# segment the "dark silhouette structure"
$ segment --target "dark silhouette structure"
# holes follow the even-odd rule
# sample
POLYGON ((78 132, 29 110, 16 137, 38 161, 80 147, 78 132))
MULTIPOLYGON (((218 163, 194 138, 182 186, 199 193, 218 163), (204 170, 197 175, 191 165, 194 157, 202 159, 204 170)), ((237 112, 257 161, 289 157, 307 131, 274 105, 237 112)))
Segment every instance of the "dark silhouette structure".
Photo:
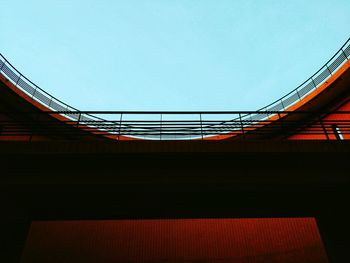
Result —
MULTIPOLYGON (((329 262, 344 262, 350 248, 350 220, 347 210, 349 199, 349 173, 348 164, 350 149, 350 40, 317 72, 300 86, 279 100, 257 111, 245 112, 82 112, 54 98, 22 75, 2 55, 0 59, 0 197, 2 210, 1 261, 6 262, 44 262, 54 250, 43 251, 43 244, 56 239, 44 233, 66 233, 56 242, 61 245, 73 235, 84 236, 85 231, 100 231, 85 222, 94 222, 95 226, 106 220, 115 220, 115 226, 108 229, 113 233, 121 233, 121 240, 126 240, 136 233, 124 229, 139 229, 146 237, 148 232, 142 232, 153 224, 161 230, 176 226, 181 233, 207 233, 206 238, 233 237, 225 234, 225 229, 246 229, 261 227, 274 235, 274 229, 280 229, 279 241, 266 241, 256 244, 250 255, 242 256, 233 253, 234 248, 228 247, 212 256, 209 243, 200 251, 210 251, 202 261, 229 262, 237 255, 236 262, 303 262, 328 262, 321 248, 323 242, 329 262), (302 242, 295 252, 280 250, 279 244, 304 227, 305 238, 315 246, 305 248, 302 242), (220 232, 211 232, 215 224, 220 224, 220 232), (67 229, 58 222, 71 222, 67 229), (258 250, 265 244, 268 250, 258 250), (263 255, 264 251, 278 254, 263 255), (323 241, 315 235, 318 230, 323 241), (42 249, 39 256, 35 246, 42 249), (238 222, 233 219, 249 218, 238 222), (227 253, 232 258, 223 258, 227 253), (39 242, 44 236, 48 240, 39 242)), ((68 253, 65 258, 50 258, 49 262, 72 262, 85 258, 73 253, 87 247, 78 241, 73 252, 57 245, 55 253, 68 253)), ((196 250, 195 244, 181 260, 166 246, 157 251, 165 257, 155 260, 195 261, 196 250)), ((172 231, 174 242, 166 243, 185 253, 185 248, 175 246, 181 243, 189 245, 190 234, 179 240, 172 231)), ((120 251, 116 254, 108 254, 110 260, 132 260, 120 251)), ((153 259, 150 255, 135 250, 135 254, 140 253, 145 257, 133 258, 134 262, 153 259)), ((165 240, 162 234, 152 236, 158 240, 165 240)), ((238 235, 240 240, 244 240, 244 234, 238 235)), ((95 257, 100 258, 96 247, 95 257)))

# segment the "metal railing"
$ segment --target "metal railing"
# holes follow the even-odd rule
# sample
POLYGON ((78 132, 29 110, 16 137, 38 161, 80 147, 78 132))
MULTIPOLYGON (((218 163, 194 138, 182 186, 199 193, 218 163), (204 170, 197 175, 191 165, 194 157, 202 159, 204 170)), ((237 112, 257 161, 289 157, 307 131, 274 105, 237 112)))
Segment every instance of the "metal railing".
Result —
MULTIPOLYGON (((230 129, 233 121, 242 121, 243 127, 247 123, 258 122, 271 117, 274 112, 280 112, 284 111, 290 106, 297 102, 315 90, 321 85, 350 58, 350 37, 345 43, 334 55, 328 62, 309 78, 296 88, 281 98, 255 112, 249 112, 245 114, 241 113, 241 115, 237 117, 239 119, 227 119, 212 125, 220 125, 222 130, 225 123, 228 125, 225 129, 230 129)), ((21 73, 0 53, 0 72, 19 89, 35 100, 44 105, 49 109, 55 111, 73 121, 100 122, 104 122, 105 120, 94 114, 85 112, 84 113, 80 112, 75 108, 65 103, 46 92, 31 81, 21 73)), ((209 133, 204 136, 212 135, 212 133, 209 133)), ((180 114, 182 119, 184 114, 180 114)), ((171 114, 175 114, 177 112, 172 112, 171 114)), ((167 113, 158 113, 161 114, 169 114, 167 113)), ((190 111, 188 114, 192 114, 190 111)))
POLYGON ((133 138, 155 140, 181 140, 192 139, 203 140, 211 136, 222 136, 221 139, 230 138, 239 138, 244 140, 275 139, 286 139, 296 134, 307 139, 350 139, 350 111, 321 112, 301 111, 281 111, 269 112, 274 118, 255 120, 242 119, 242 116, 248 114, 255 116, 264 115, 266 112, 179 112, 118 112, 114 111, 62 112, 51 111, 39 112, 0 112, 3 116, 11 115, 13 119, 0 121, 0 137, 42 136, 63 139, 73 138, 78 140, 91 135, 105 136, 114 139, 133 138), (80 116, 94 114, 101 116, 108 116, 109 120, 100 119, 96 120, 84 120, 80 116), (62 114, 71 116, 75 115, 76 120, 51 118, 62 114), (330 113, 332 117, 322 118, 330 113))

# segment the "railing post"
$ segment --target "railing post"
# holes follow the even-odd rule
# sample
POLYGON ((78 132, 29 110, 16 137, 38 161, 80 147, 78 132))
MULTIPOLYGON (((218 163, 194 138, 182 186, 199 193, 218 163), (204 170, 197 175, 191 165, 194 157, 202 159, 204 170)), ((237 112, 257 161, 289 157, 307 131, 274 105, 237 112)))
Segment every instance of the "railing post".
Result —
POLYGON ((322 118, 318 119, 320 120, 320 123, 323 130, 326 136, 326 139, 329 140, 329 137, 326 129, 323 123, 322 118))
POLYGON ((121 127, 123 114, 122 112, 120 115, 119 127, 118 136, 118 140, 120 140, 121 132, 121 127))
POLYGON ((245 139, 245 135, 244 126, 242 120, 241 113, 239 113, 239 117, 241 129, 242 131, 243 139, 245 139))
POLYGON ((160 114, 160 140, 162 140, 162 114, 160 114))
POLYGON ((283 110, 285 110, 286 109, 284 105, 282 100, 280 100, 281 105, 282 103, 283 110))
POLYGON ((22 75, 20 74, 15 84, 15 86, 17 86, 19 81, 20 80, 22 75))
POLYGON ((51 107, 52 97, 50 97, 50 101, 49 101, 48 105, 49 109, 51 107))
POLYGON ((346 59, 347 61, 348 59, 348 57, 344 51, 342 47, 341 50, 344 55, 346 59))
POLYGON ((332 127, 331 125, 334 134, 337 140, 342 140, 342 138, 340 134, 339 129, 336 124, 332 124, 332 127))
POLYGON ((81 117, 81 112, 79 112, 79 114, 76 127, 79 128, 80 121, 81 117))
POLYGON ((31 97, 33 99, 35 94, 37 90, 38 89, 35 89, 31 97))
POLYGON ((301 99, 300 95, 297 89, 296 91, 297 95, 299 99, 300 102, 301 99))
POLYGON ((332 76, 332 73, 329 68, 327 64, 326 66, 327 68, 331 76, 332 76))
POLYGON ((202 141, 204 136, 203 135, 202 119, 202 113, 200 113, 200 121, 201 133, 201 137, 202 141))

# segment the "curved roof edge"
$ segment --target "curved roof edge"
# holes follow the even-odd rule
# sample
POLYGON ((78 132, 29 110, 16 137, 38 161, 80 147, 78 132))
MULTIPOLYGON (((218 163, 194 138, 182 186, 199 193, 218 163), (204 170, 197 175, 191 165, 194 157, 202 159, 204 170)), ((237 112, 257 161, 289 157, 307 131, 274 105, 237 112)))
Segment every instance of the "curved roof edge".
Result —
MULTIPOLYGON (((339 50, 315 73, 292 91, 275 101, 258 110, 261 113, 257 114, 249 113, 251 114, 241 115, 243 120, 258 121, 272 117, 276 111, 284 111, 293 108, 294 111, 298 105, 313 93, 317 94, 324 89, 324 84, 333 77, 334 79, 334 74, 350 59, 350 37, 339 50)), ((0 53, 0 73, 7 79, 18 89, 31 98, 36 105, 39 104, 50 110, 59 112, 65 117, 72 120, 89 121, 103 121, 103 119, 92 114, 77 114, 79 110, 67 104, 51 95, 37 85, 26 77, 19 71, 0 53)), ((228 134, 224 135, 217 135, 227 138, 228 134)))

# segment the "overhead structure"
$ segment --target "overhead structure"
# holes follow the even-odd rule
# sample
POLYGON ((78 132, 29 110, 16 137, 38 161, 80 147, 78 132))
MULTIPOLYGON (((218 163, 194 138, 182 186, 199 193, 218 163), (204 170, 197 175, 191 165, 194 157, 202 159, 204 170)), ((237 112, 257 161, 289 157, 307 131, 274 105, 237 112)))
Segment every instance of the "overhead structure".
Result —
POLYGON ((1 54, 0 59, 0 201, 1 206, 0 227, 0 261, 9 263, 124 262, 198 262, 277 263, 281 262, 300 263, 323 263, 346 262, 350 249, 350 217, 348 211, 350 180, 348 163, 350 152, 350 38, 324 66, 298 87, 278 100, 256 111, 206 112, 152 112, 80 111, 55 98, 36 85, 17 70, 1 54))
POLYGON ((17 70, 5 57, 0 54, 0 81, 2 93, 0 99, 10 101, 10 97, 20 97, 22 101, 11 105, 7 104, 0 110, 4 112, 15 108, 16 114, 22 114, 20 118, 22 122, 13 121, 8 115, 1 118, 7 120, 1 124, 3 137, 21 139, 27 138, 34 139, 44 139, 59 134, 68 138, 78 138, 74 134, 81 138, 101 137, 118 140, 200 140, 251 139, 281 138, 286 139, 348 139, 350 131, 349 114, 350 106, 348 102, 349 94, 350 38, 334 55, 331 59, 314 74, 296 88, 281 98, 266 106, 256 111, 246 112, 163 112, 159 111, 149 112, 131 111, 127 112, 105 111, 96 112, 80 111, 56 98, 39 87, 17 70), (48 129, 42 120, 57 119, 59 123, 53 120, 48 129))

